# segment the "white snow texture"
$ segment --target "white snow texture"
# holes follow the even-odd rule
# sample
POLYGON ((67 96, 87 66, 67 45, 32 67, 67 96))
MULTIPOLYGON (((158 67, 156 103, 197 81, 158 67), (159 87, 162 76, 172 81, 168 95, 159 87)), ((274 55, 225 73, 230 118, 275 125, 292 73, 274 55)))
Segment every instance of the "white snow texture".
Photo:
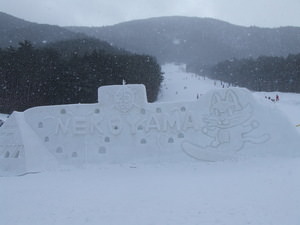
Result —
POLYGON ((218 82, 184 72, 184 66, 170 64, 164 66, 165 77, 159 101, 155 103, 147 103, 144 87, 140 85, 124 85, 99 88, 99 103, 40 107, 33 108, 21 113, 14 112, 0 129, 0 224, 11 225, 31 225, 122 224, 127 225, 154 224, 228 224, 232 225, 249 224, 261 225, 270 224, 283 224, 296 225, 300 224, 300 166, 299 151, 300 147, 299 128, 295 126, 300 123, 300 99, 298 94, 280 93, 253 93, 245 89, 224 87, 218 82), (280 101, 274 103, 264 97, 280 94, 280 101))

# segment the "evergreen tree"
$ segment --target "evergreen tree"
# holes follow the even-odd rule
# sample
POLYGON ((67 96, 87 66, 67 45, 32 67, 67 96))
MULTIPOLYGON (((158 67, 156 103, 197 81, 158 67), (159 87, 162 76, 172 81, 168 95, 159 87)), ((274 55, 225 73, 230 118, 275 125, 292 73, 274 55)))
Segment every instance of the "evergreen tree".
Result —
POLYGON ((296 55, 290 55, 286 58, 280 57, 270 57, 262 56, 256 59, 243 59, 237 60, 235 59, 222 62, 206 70, 205 73, 210 74, 211 79, 216 79, 253 90, 258 91, 272 91, 293 92, 300 93, 300 54, 296 55))
POLYGON ((90 103, 97 102, 97 88, 103 85, 107 85, 122 84, 122 80, 126 80, 127 83, 132 83, 145 84, 149 102, 155 101, 158 95, 160 89, 160 85, 163 79, 160 66, 153 57, 145 55, 121 54, 109 54, 102 51, 95 51, 81 55, 74 55, 66 58, 56 50, 49 48, 37 49, 32 46, 30 42, 24 41, 16 48, 0 49, 0 111, 9 113, 15 110, 22 111, 30 107, 41 105, 66 104, 75 103, 90 103))

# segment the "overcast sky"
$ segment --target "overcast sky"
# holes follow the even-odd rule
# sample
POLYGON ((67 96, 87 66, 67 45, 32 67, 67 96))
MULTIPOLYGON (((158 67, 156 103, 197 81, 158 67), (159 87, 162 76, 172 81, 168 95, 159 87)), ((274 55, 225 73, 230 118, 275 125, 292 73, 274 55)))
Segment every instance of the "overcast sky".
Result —
POLYGON ((210 17, 220 19, 235 24, 248 26, 253 25, 262 27, 295 26, 300 26, 300 0, 180 0, 84 0, 0 0, 0 11, 7 13, 32 22, 52 24, 64 26, 68 25, 89 26, 97 26, 110 25, 126 21, 137 19, 142 19, 152 17, 180 15, 185 16, 210 17))

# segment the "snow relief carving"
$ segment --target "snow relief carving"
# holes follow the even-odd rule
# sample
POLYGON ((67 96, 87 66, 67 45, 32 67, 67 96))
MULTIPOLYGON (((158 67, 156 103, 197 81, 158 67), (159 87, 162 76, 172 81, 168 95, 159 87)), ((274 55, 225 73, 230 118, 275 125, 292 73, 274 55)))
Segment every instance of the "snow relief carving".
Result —
MULTIPOLYGON (((39 157, 43 157, 42 165, 52 162, 62 165, 80 166, 89 163, 111 162, 115 163, 130 162, 137 160, 156 161, 166 160, 177 161, 197 159, 207 161, 216 161, 266 153, 271 154, 270 146, 280 146, 281 130, 277 130, 273 120, 287 122, 278 113, 258 104, 247 90, 235 88, 231 89, 221 89, 210 92, 193 102, 152 103, 148 103, 146 99, 146 91, 144 85, 114 85, 101 87, 98 91, 98 103, 35 107, 10 117, 0 129, 0 175, 7 171, 13 171, 18 174, 22 171, 27 172, 29 163, 24 162, 40 162, 39 157)), ((288 143, 294 143, 293 135, 291 139, 288 143)))
POLYGON ((124 85, 122 85, 122 88, 118 91, 117 92, 114 96, 114 100, 115 108, 121 112, 125 113, 129 111, 134 105, 134 93, 124 85))
POLYGON ((270 135, 266 133, 258 136, 252 136, 253 131, 259 128, 260 124, 257 120, 253 119, 253 107, 249 104, 242 106, 236 93, 232 90, 227 90, 224 97, 223 97, 217 92, 212 95, 209 110, 209 114, 202 117, 205 124, 202 129, 203 134, 211 138, 211 142, 205 146, 198 144, 186 142, 183 146, 184 150, 191 156, 205 160, 213 160, 216 158, 226 158, 230 157, 230 154, 239 151, 241 151, 246 143, 257 144, 261 144, 269 140, 270 135), (211 154, 211 158, 207 156, 211 154), (202 154, 206 155, 203 158, 202 154))

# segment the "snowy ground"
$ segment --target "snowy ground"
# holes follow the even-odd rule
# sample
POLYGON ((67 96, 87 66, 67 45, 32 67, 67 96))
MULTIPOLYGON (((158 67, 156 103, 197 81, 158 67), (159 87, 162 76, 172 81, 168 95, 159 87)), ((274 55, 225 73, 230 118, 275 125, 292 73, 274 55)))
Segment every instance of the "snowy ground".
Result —
MULTIPOLYGON (((162 86, 162 93, 159 98, 159 101, 163 102, 174 101, 193 101, 197 100, 197 95, 200 99, 200 97, 208 91, 214 88, 222 88, 223 84, 219 81, 216 81, 201 77, 191 73, 186 73, 184 65, 179 66, 168 64, 163 67, 165 74, 165 79, 162 86)), ((276 108, 280 109, 286 116, 293 126, 300 124, 300 94, 289 93, 269 92, 253 92, 253 96, 259 101, 269 104, 276 108), (275 103, 265 98, 265 96, 275 99, 276 94, 278 94, 280 98, 280 101, 275 103)), ((224 84, 225 89, 229 84, 224 84)), ((300 126, 298 130, 300 133, 300 126)))
MULTIPOLYGON (((213 225, 242 225, 246 224, 261 225, 300 225, 300 159, 252 159, 247 161, 209 163, 196 161, 192 163, 139 164, 107 165, 43 173, 14 177, 0 177, 0 225, 76 225, 82 224, 125 225, 192 225, 196 224, 213 225)), ((213 81, 185 73, 183 66, 166 65, 164 69, 166 78, 159 101, 195 100, 207 91, 220 86, 220 81, 215 85, 213 81)), ((280 94, 281 101, 275 104, 263 98, 277 93, 253 93, 259 100, 277 107, 285 113, 291 122, 292 127, 300 122, 300 96, 295 94, 280 94)))
POLYGON ((5 120, 7 119, 7 115, 5 114, 1 114, 0 112, 0 120, 6 121, 5 120))

